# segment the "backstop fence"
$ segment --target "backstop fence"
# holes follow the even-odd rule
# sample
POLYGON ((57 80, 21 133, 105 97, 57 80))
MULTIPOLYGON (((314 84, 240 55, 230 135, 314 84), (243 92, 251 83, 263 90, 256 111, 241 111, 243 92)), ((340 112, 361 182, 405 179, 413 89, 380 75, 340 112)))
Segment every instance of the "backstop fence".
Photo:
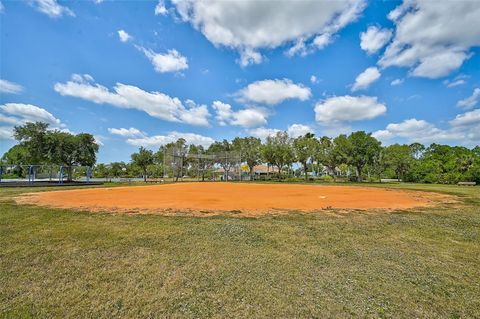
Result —
POLYGON ((202 181, 225 181, 242 180, 241 162, 241 154, 234 152, 200 153, 195 153, 189 152, 184 148, 170 148, 164 151, 163 164, 164 169, 163 178, 175 181, 193 180, 202 181))

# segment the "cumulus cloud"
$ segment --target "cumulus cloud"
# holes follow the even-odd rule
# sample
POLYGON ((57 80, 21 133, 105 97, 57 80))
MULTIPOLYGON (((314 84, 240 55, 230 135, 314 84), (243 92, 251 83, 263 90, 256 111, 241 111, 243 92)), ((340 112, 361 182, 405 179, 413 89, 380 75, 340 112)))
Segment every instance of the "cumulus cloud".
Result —
POLYGON ((305 135, 305 134, 310 133, 314 133, 314 129, 309 126, 301 124, 292 124, 287 128, 287 132, 289 136, 294 138, 305 135))
POLYGON ((341 122, 348 122, 372 119, 384 114, 387 110, 386 106, 378 101, 377 97, 361 96, 356 97, 346 95, 348 96, 337 96, 329 98, 316 104, 315 109, 315 116, 317 121, 323 124, 329 124, 341 122))
POLYGON ((480 45, 480 28, 474 27, 480 20, 480 7, 477 1, 431 1, 405 0, 402 4, 389 13, 389 17, 394 23, 396 27, 394 39, 387 47, 379 62, 382 67, 397 66, 410 68, 411 75, 420 77, 437 78, 445 76, 457 69, 471 56, 470 48, 480 45))
POLYGON ((448 140, 453 140, 458 138, 459 136, 448 135, 449 133, 436 127, 432 124, 424 120, 419 120, 412 118, 399 123, 391 123, 387 125, 386 129, 374 132, 373 136, 382 141, 385 141, 395 137, 400 137, 405 138, 411 142, 429 143, 434 142, 444 142, 448 140))
POLYGON ((454 142, 466 145, 475 145, 479 140, 480 136, 478 133, 480 130, 480 109, 457 115, 453 120, 449 121, 449 127, 445 129, 438 128, 433 124, 426 121, 413 118, 405 120, 399 123, 389 123, 385 129, 374 132, 373 136, 382 141, 387 141, 397 137, 404 138, 410 142, 418 142, 426 144, 435 143, 441 143, 454 142))
POLYGON ((371 84, 379 79, 381 75, 377 68, 375 67, 369 67, 364 71, 357 76, 353 85, 351 89, 352 92, 362 89, 367 89, 371 84))
POLYGON ((212 143, 216 142, 212 138, 193 133, 183 133, 174 131, 169 133, 166 135, 157 135, 148 137, 135 138, 131 138, 127 139, 127 143, 134 146, 143 146, 149 148, 157 148, 161 146, 169 143, 174 142, 181 138, 185 139, 188 145, 189 144, 201 145, 205 147, 209 147, 212 143))
POLYGON ((457 115, 454 119, 449 122, 453 127, 463 127, 476 126, 480 125, 480 109, 478 109, 457 115))
POLYGON ((23 91, 23 87, 20 85, 6 80, 0 79, 0 92, 4 93, 17 94, 22 92, 23 91))
POLYGON ((170 96, 161 92, 154 91, 150 92, 145 91, 135 86, 118 83, 110 90, 106 87, 94 82, 93 78, 80 75, 74 74, 71 80, 64 83, 55 83, 54 90, 64 96, 70 96, 77 97, 98 104, 108 104, 119 108, 134 109, 142 111, 153 117, 172 122, 180 122, 194 125, 207 126, 210 114, 206 105, 198 105, 190 100, 185 101, 185 105, 178 98, 170 96))
MULTIPOLYGON (((296 138, 297 137, 302 136, 308 133, 314 133, 314 129, 308 125, 298 124, 293 124, 288 127, 286 131, 290 137, 296 138)), ((267 137, 275 135, 282 130, 272 128, 261 127, 247 130, 247 133, 252 136, 257 137, 264 141, 267 137)))
POLYGON ((38 11, 43 13, 49 16, 49 17, 56 18, 60 17, 64 15, 73 16, 75 16, 74 12, 67 7, 60 5, 57 0, 30 0, 30 2, 38 11))
POLYGON ((480 88, 475 88, 471 96, 467 98, 461 100, 457 102, 457 106, 462 108, 467 109, 473 108, 477 104, 479 99, 480 99, 480 88))
POLYGON ((220 101, 213 101, 212 107, 216 112, 216 118, 219 122, 219 124, 223 126, 228 124, 232 125, 236 125, 244 127, 254 127, 264 125, 267 123, 267 114, 266 110, 258 108, 250 108, 244 109, 237 111, 233 111, 231 105, 224 103, 220 101))
POLYGON ((369 26, 367 31, 360 34, 361 42, 360 44, 361 48, 369 54, 373 54, 385 46, 392 36, 392 31, 388 29, 381 29, 376 26, 369 26))
POLYGON ((31 104, 13 103, 7 103, 0 106, 0 140, 6 140, 13 139, 12 135, 13 133, 13 126, 23 125, 27 122, 34 122, 41 121, 49 124, 52 129, 66 130, 66 125, 45 109, 31 104))
POLYGON ((308 100, 311 95, 310 89, 301 84, 295 84, 289 79, 276 79, 272 80, 265 80, 253 82, 246 87, 237 92, 237 97, 240 102, 247 103, 254 103, 270 105, 276 105, 288 99, 297 99, 303 101, 308 100))
POLYGON ((155 71, 160 73, 173 72, 178 72, 183 70, 188 69, 188 63, 187 58, 181 55, 177 50, 173 49, 170 50, 166 53, 157 53, 151 50, 142 47, 138 47, 145 55, 151 62, 154 67, 155 71))
POLYGON ((120 41, 125 43, 126 42, 132 39, 132 38, 126 31, 122 30, 117 30, 120 41))
POLYGON ((155 8, 155 15, 166 15, 168 12, 165 6, 165 4, 164 0, 159 0, 155 8))
POLYGON ((259 128, 251 129, 247 130, 247 133, 252 136, 260 138, 262 140, 266 140, 267 137, 275 135, 278 132, 280 132, 280 130, 276 129, 261 127, 259 128))
POLYGON ((129 128, 108 128, 108 131, 110 134, 117 135, 124 137, 134 138, 135 137, 144 137, 146 134, 143 132, 135 128, 131 127, 129 128))
POLYGON ((402 79, 396 79, 392 81, 391 84, 392 86, 396 86, 401 84, 405 81, 402 79))
POLYGON ((311 75, 310 80, 311 83, 314 84, 318 84, 319 82, 318 78, 314 75, 311 75))
POLYGON ((51 113, 44 109, 35 105, 18 103, 7 103, 0 106, 0 113, 4 114, 1 121, 8 122, 12 124, 18 125, 22 124, 26 122, 35 122, 39 121, 44 122, 49 124, 53 127, 59 128, 64 126, 61 121, 52 115, 51 113))
POLYGON ((333 35, 350 23, 356 20, 366 5, 365 0, 311 1, 245 1, 239 0, 225 1, 172 0, 182 20, 189 22, 216 46, 223 46, 239 51, 241 56, 239 61, 242 66, 262 62, 261 49, 271 49, 286 45, 292 45, 298 49, 286 51, 292 54, 304 54, 317 48, 321 48, 330 43, 333 35))

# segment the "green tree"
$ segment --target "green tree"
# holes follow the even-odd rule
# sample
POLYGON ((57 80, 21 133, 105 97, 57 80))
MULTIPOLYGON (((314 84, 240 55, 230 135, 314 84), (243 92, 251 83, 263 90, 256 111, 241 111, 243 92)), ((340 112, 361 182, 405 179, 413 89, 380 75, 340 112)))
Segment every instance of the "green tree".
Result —
POLYGON ((154 163, 154 159, 153 152, 144 148, 145 147, 140 147, 138 153, 133 153, 131 156, 132 163, 142 169, 143 173, 144 180, 146 183, 147 175, 147 170, 148 166, 154 163))
POLYGON ((408 145, 393 144, 385 148, 383 152, 383 156, 382 160, 385 162, 386 166, 394 170, 398 179, 405 180, 405 176, 409 171, 412 165, 414 160, 414 156, 412 153, 412 148, 408 145))
POLYGON ((280 175, 284 167, 294 162, 295 156, 292 145, 292 140, 286 132, 277 132, 275 135, 267 137, 266 142, 264 146, 262 151, 262 155, 269 165, 276 166, 280 175))
POLYGON ((33 123, 29 122, 21 126, 15 126, 13 135, 16 140, 20 142, 20 144, 24 146, 28 153, 28 157, 23 159, 30 164, 41 164, 45 163, 47 156, 48 151, 47 148, 46 143, 48 128, 48 123, 38 122, 33 123))
POLYGON ((321 137, 319 141, 319 146, 316 153, 315 158, 317 162, 323 164, 332 175, 335 182, 336 180, 336 170, 340 165, 348 163, 348 156, 351 152, 351 145, 346 135, 343 134, 333 139, 325 136, 321 137))
POLYGON ((305 180, 309 179, 308 178, 308 162, 313 160, 312 159, 318 151, 319 143, 312 133, 308 133, 303 136, 297 137, 293 142, 293 148, 295 153, 295 157, 298 162, 302 164, 305 180))
POLYGON ((108 169, 106 165, 102 163, 95 165, 93 172, 93 176, 99 178, 104 178, 108 177, 108 169))
POLYGON ((232 144, 225 139, 219 143, 218 141, 211 144, 208 150, 208 154, 214 154, 219 157, 217 159, 217 163, 223 168, 225 175, 225 180, 228 181, 229 173, 233 166, 237 164, 239 155, 235 152, 232 144))
POLYGON ((371 133, 368 134, 363 131, 358 131, 353 133, 348 136, 348 144, 345 146, 347 151, 349 164, 356 168, 357 174, 357 181, 362 183, 363 179, 362 175, 365 165, 373 165, 378 157, 380 153, 381 147, 381 143, 373 137, 372 138, 371 133))
POLYGON ((234 150, 241 155, 241 161, 246 163, 249 168, 249 172, 251 180, 253 180, 254 168, 257 164, 258 166, 261 162, 261 146, 262 146, 260 138, 251 137, 247 137, 241 138, 237 137, 232 141, 232 145, 234 150))

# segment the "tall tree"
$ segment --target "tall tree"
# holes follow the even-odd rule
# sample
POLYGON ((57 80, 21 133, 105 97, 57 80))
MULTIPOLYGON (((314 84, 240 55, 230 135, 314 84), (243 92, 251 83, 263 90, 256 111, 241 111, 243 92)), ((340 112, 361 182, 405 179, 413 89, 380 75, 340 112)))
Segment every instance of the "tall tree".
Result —
POLYGON ((381 143, 373 137, 372 138, 371 133, 368 134, 363 131, 356 131, 358 132, 351 133, 348 137, 349 146, 347 144, 347 151, 349 147, 348 157, 349 163, 356 168, 357 174, 357 178, 358 182, 362 182, 363 180, 362 176, 365 165, 373 165, 376 159, 379 156, 381 148, 381 143))
POLYGON ((351 145, 346 135, 342 134, 334 139, 324 136, 320 138, 318 150, 315 156, 316 161, 324 165, 330 173, 336 182, 336 171, 340 165, 348 163, 348 156, 351 152, 351 145))
POLYGON ((29 122, 21 126, 15 126, 13 135, 16 140, 20 142, 21 146, 22 144, 28 152, 28 158, 24 158, 30 164, 41 164, 46 162, 48 150, 46 144, 47 135, 48 131, 48 123, 38 122, 33 123, 29 122))
POLYGON ((277 167, 279 175, 285 166, 290 164, 294 162, 295 157, 292 145, 292 139, 288 136, 287 132, 277 132, 275 135, 267 137, 266 143, 264 147, 262 152, 265 159, 268 163, 272 165, 277 167))
POLYGON ((143 170, 143 174, 144 180, 146 183, 147 175, 147 170, 148 166, 154 163, 154 159, 153 152, 144 148, 145 147, 140 147, 138 153, 134 153, 131 155, 131 159, 133 164, 139 167, 143 170))
POLYGON ((293 148, 295 153, 295 157, 298 162, 302 164, 305 180, 309 179, 308 178, 308 162, 312 160, 312 159, 318 151, 319 143, 312 133, 308 133, 303 136, 297 137, 293 142, 293 148))
POLYGON ((398 179, 405 180, 405 177, 412 165, 414 160, 414 155, 412 153, 412 148, 408 145, 393 144, 385 148, 383 152, 383 160, 387 166, 391 167, 395 172, 398 179))
POLYGON ((223 168, 225 175, 225 180, 228 181, 229 175, 230 170, 235 166, 233 165, 239 164, 238 161, 239 154, 234 152, 233 145, 225 139, 219 143, 218 141, 211 144, 208 150, 208 153, 213 154, 217 156, 217 163, 223 168))
POLYGON ((254 169, 256 165, 260 164, 261 160, 261 141, 259 138, 251 137, 246 137, 242 138, 236 137, 232 142, 233 148, 236 152, 240 154, 242 162, 246 162, 246 163, 249 168, 249 173, 251 180, 253 179, 254 169))

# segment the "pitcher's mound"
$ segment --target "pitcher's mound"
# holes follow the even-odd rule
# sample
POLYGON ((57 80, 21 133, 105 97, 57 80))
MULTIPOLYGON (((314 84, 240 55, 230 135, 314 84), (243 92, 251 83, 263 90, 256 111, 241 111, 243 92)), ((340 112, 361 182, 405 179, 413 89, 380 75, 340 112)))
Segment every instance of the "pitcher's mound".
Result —
POLYGON ((197 215, 204 215, 209 213, 234 212, 245 215, 257 215, 266 213, 296 211, 310 212, 327 208, 352 209, 380 209, 387 210, 429 206, 441 200, 442 195, 430 193, 365 187, 276 184, 219 183, 182 183, 162 185, 67 190, 61 191, 32 193, 17 198, 17 202, 51 207, 79 209, 93 211, 152 213, 161 213, 170 214, 178 212, 187 212, 197 215))

